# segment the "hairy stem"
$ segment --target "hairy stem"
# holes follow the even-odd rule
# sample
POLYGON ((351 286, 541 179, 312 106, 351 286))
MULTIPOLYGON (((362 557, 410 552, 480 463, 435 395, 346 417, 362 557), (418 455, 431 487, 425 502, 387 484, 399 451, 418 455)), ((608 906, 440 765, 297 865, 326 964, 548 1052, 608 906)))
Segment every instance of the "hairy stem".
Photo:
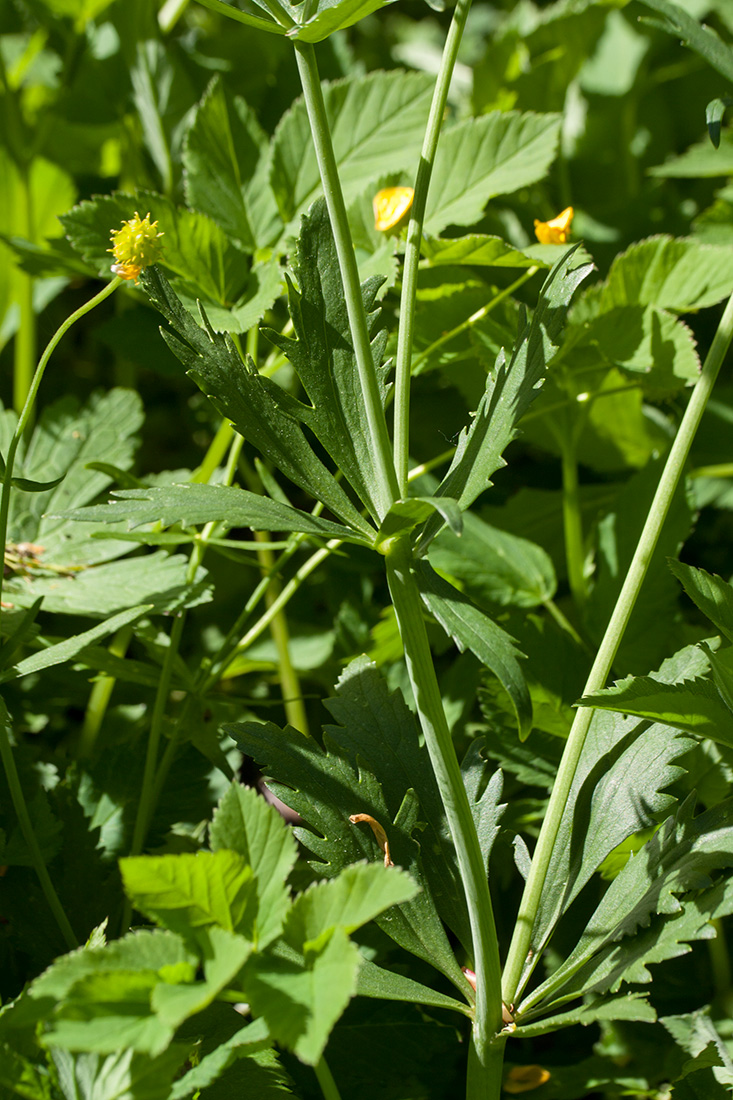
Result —
POLYGON ((458 0, 454 12, 444 47, 434 91, 416 179, 413 203, 408 227, 401 295, 395 379, 394 433, 394 460, 400 495, 406 497, 409 456, 409 418, 411 362, 414 333, 414 319, 423 225, 431 177, 451 79, 472 0, 458 0))
POLYGON ((493 1046, 502 1027, 501 974, 497 939, 487 873, 460 768, 444 711, 425 625, 419 590, 411 567, 412 559, 409 543, 397 538, 387 549, 386 559, 388 583, 404 648, 407 667, 417 706, 417 710, 455 848, 469 912, 476 979, 476 1005, 467 1096, 472 1100, 489 1100, 499 1096, 501 1060, 497 1063, 493 1046))
POLYGON ((340 268, 349 323, 367 420, 371 448, 374 455, 377 483, 374 487, 374 502, 378 519, 382 519, 399 494, 388 432, 374 364, 356 260, 327 117, 314 49, 311 44, 295 41, 294 47, 317 160, 340 268))
MULTIPOLYGON (((604 687, 629 620, 684 468, 694 438, 724 358, 733 338, 733 295, 728 302, 669 454, 653 501, 635 552, 586 684, 583 695, 594 693, 604 687)), ((579 706, 568 738, 533 857, 504 971, 503 984, 503 1000, 509 1005, 516 1000, 533 968, 526 965, 539 904, 565 807, 593 715, 593 708, 579 706)))

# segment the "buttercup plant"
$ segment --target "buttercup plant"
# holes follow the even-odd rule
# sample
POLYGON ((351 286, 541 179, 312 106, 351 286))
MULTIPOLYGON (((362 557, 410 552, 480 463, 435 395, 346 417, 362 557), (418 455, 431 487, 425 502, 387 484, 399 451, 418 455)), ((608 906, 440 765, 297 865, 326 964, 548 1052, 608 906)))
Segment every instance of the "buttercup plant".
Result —
MULTIPOLYGON (((62 219, 83 271, 113 280, 60 327, 38 364, 23 412, 4 435, 0 527, 23 572, 1 582, 0 753, 19 830, 0 834, 14 933, 39 881, 56 961, 42 953, 24 991, 0 1010, 0 1090, 32 1100, 124 1096, 148 1100, 288 1095, 361 1096, 344 1037, 350 1027, 386 1027, 397 1059, 404 1011, 449 1067, 368 1086, 394 1097, 606 1096, 695 1097, 733 1083, 722 1013, 681 1012, 648 994, 649 968, 677 958, 714 933, 724 973, 723 919, 733 911, 731 799, 703 781, 709 760, 733 748, 730 585, 714 574, 676 561, 672 571, 724 641, 687 631, 677 653, 648 651, 635 633, 649 573, 659 611, 660 554, 677 552, 685 521, 680 482, 733 334, 731 246, 660 235, 627 247, 598 280, 582 241, 570 241, 576 205, 550 202, 541 187, 560 145, 559 112, 504 109, 511 97, 487 62, 475 87, 476 117, 447 120, 453 76, 471 5, 460 0, 451 14, 436 78, 394 70, 323 83, 317 65, 329 39, 385 7, 381 0, 227 2, 166 3, 132 48, 121 25, 153 184, 83 200, 62 219), (220 420, 198 467, 138 479, 129 472, 140 401, 128 388, 49 414, 30 437, 30 417, 49 357, 69 327, 126 284, 125 310, 156 308, 164 341, 220 420), (170 131, 162 36, 171 35, 187 8, 196 65, 218 19, 236 36, 269 33, 297 72, 303 92, 269 139, 245 99, 232 100, 218 75, 170 131), (553 562, 538 545, 472 512, 520 434, 559 461, 562 541, 569 593, 559 607, 553 562), (310 733, 301 639, 293 611, 323 568, 345 571, 350 589, 333 622, 340 667, 322 735, 310 733), (19 734, 31 720, 28 686, 69 662, 87 677, 80 734, 63 747, 72 764, 39 767, 19 734), (468 362, 471 409, 443 452, 415 465, 424 434, 411 406, 417 376, 452 379, 468 362), (90 823, 78 857, 95 867, 101 887, 92 907, 74 908, 75 865, 58 870, 60 821, 76 836, 90 823), (533 1040, 580 1026, 599 1029, 598 1051, 576 1067, 533 1040), (620 453, 636 473, 599 506, 593 576, 588 512, 620 453), (727 301, 701 366, 684 315, 727 301), (665 1059, 641 1072, 628 1024, 668 1035, 665 1059), (243 760, 254 761, 296 825, 238 779, 243 760), (45 624, 69 613, 102 621, 61 641, 45 624), (390 604, 380 620, 364 618, 374 592, 390 604), (284 728, 261 716, 271 702, 286 711, 284 728), (610 407, 635 430, 614 435, 610 407), (703 812, 695 812, 695 776, 702 776, 703 812), (501 218, 487 202, 514 195, 501 218), (587 460, 597 479, 583 487, 579 469, 587 460), (216 617, 206 609, 224 591, 216 617)), ((565 18, 582 34, 630 34, 621 6, 589 1, 576 12, 556 5, 520 33, 509 20, 490 64, 521 48, 545 58, 565 18)), ((648 2, 725 76, 731 50, 666 0, 648 2)), ((43 270, 78 272, 62 248, 47 247, 43 270)), ((731 476, 707 465, 697 480, 731 476)))

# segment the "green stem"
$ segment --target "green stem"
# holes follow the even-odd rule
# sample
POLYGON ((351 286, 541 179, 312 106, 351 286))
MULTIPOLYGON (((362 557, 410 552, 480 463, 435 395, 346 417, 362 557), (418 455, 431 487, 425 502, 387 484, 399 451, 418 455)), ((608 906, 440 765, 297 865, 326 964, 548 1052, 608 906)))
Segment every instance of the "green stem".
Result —
POLYGON ((584 570, 584 543, 579 494, 577 457, 573 433, 566 435, 553 429, 561 449, 563 488, 563 517, 566 561, 570 590, 578 611, 582 613, 587 597, 587 591, 584 570))
POLYGON ((376 483, 374 487, 376 516, 381 520, 400 493, 394 467, 386 421, 373 359, 355 254, 348 223, 347 214, 336 163, 314 49, 311 44, 295 41, 294 47, 317 160, 340 268, 349 323, 367 420, 371 451, 375 457, 376 483))
POLYGON ((341 1100, 340 1094, 333 1077, 324 1056, 315 1064, 313 1068, 325 1100, 341 1100))
POLYGON ((171 32, 189 4, 189 0, 166 0, 158 14, 158 23, 162 34, 167 34, 171 32))
MULTIPOLYGON (((733 338, 733 295, 728 302, 669 454, 635 552, 583 692, 588 696, 604 687, 629 620, 684 468, 694 438, 724 358, 733 338)), ((577 710, 560 765, 533 857, 504 971, 503 997, 506 1004, 514 1003, 537 960, 527 967, 532 934, 544 885, 566 804, 593 715, 593 708, 580 706, 577 710)))
MULTIPOLYGON (((5 459, 5 472, 0 499, 0 541, 4 549, 7 539, 8 520, 14 463, 18 447, 26 427, 30 420, 38 391, 47 365, 54 350, 64 335, 75 323, 108 297, 123 281, 116 277, 96 295, 67 318, 57 330, 47 345, 36 368, 5 459)), ((2 604, 3 570, 0 570, 0 615, 2 604)))
POLYGON ((25 841, 31 854, 32 863, 37 875, 44 895, 68 948, 72 950, 78 947, 78 942, 51 880, 39 845, 35 835, 17 770, 8 731, 9 720, 3 703, 2 708, 5 713, 0 721, 0 755, 4 767, 13 806, 25 841))
POLYGON ((411 567, 411 550, 402 539, 395 539, 387 549, 386 559, 388 583, 404 648, 407 667, 417 706, 417 710, 455 848, 467 903, 472 936, 473 963, 476 974, 476 1007, 472 1038, 473 1049, 468 1094, 471 1100, 498 1098, 501 1078, 497 1073, 492 1045, 502 1027, 501 974, 497 940, 487 873, 460 768, 444 711, 427 634, 419 591, 411 567))
MULTIPOLYGON (((16 276, 18 282, 19 312, 19 324, 14 343, 14 375, 13 398, 15 411, 20 415, 26 400, 31 384, 36 357, 36 321, 33 300, 34 279, 30 275, 18 269, 16 276)), ((32 196, 29 167, 26 163, 18 167, 22 208, 18 226, 19 233, 31 242, 35 242, 35 233, 32 196)))
POLYGON ((452 75, 472 0, 458 0, 453 15, 444 46, 440 67, 435 85, 415 183, 414 196, 407 233, 400 305, 400 316, 395 367, 394 446, 394 466, 397 472, 400 496, 406 496, 409 458, 409 420, 411 363, 414 334, 414 320, 423 225, 431 177, 452 75))
MULTIPOLYGON (((77 759, 88 759, 92 756, 98 735, 102 725, 117 678, 111 675, 101 675, 92 687, 86 709, 77 751, 77 759)), ((125 626, 118 631, 109 647, 110 654, 119 657, 124 657, 133 634, 133 626, 125 626)))

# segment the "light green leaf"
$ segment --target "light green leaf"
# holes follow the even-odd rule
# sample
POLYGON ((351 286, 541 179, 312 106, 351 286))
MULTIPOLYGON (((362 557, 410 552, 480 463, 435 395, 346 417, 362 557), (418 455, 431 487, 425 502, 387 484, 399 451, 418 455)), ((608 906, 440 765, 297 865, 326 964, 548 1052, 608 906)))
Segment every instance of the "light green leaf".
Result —
POLYGON ((551 267, 554 261, 545 262, 529 256, 526 252, 515 249, 500 237, 481 234, 471 234, 455 238, 425 237, 422 243, 422 254, 432 267, 459 265, 465 265, 508 268, 551 267))
POLYGON ((446 131, 439 144, 432 176, 425 221, 426 233, 437 234, 448 225, 470 225, 479 220, 488 201, 498 195, 512 193, 544 177, 556 155, 561 121, 558 115, 496 111, 462 123, 446 131))
POLYGON ((682 239, 659 235, 634 244, 614 259, 607 278, 600 286, 582 296, 572 311, 571 321, 584 316, 589 303, 600 313, 627 305, 652 306, 681 313, 708 307, 728 297, 733 289, 733 259, 728 248, 705 243, 693 238, 682 239))
POLYGON ((163 1024, 176 1030, 186 1019, 205 1009, 234 978, 251 954, 252 944, 246 939, 214 924, 207 929, 204 935, 199 934, 198 939, 204 954, 203 966, 204 981, 184 984, 169 980, 158 984, 151 994, 151 1007, 163 1024))
POLYGON ((252 869, 238 853, 226 849, 215 852, 201 851, 195 854, 131 857, 119 861, 125 892, 138 910, 164 926, 185 936, 195 934, 195 930, 216 925, 226 930, 239 932, 251 939, 256 913, 256 894, 252 869))
POLYGON ((186 137, 183 153, 186 198, 189 206, 207 215, 246 250, 252 251, 273 244, 283 229, 279 213, 266 177, 269 166, 269 142, 251 110, 241 97, 230 99, 218 75, 213 79, 198 106, 186 137))
POLYGON ((52 517, 70 519, 86 523, 124 523, 131 529, 147 524, 160 524, 165 527, 180 524, 184 527, 198 526, 213 521, 221 523, 223 528, 248 527, 253 530, 286 531, 300 531, 326 538, 354 539, 353 532, 343 526, 280 503, 267 497, 235 487, 195 483, 116 491, 109 503, 57 514, 52 517))
MULTIPOLYGON (((358 196, 369 182, 387 174, 405 169, 412 175, 417 168, 432 92, 433 79, 425 74, 397 71, 380 72, 323 85, 326 111, 342 186, 347 203, 358 196)), ((304 103, 300 99, 279 123, 274 139, 270 182, 285 222, 290 222, 299 214, 305 212, 321 192, 320 178, 304 103)))
POLYGON ((557 587, 555 572, 550 557, 539 545, 490 525, 469 511, 463 515, 463 532, 459 539, 454 532, 443 531, 430 547, 430 561, 439 570, 456 578, 470 595, 504 606, 510 605, 527 608, 537 606, 553 598, 557 587))
POLYGON ((385 910, 410 900, 419 892, 419 887, 406 873, 392 866, 382 866, 378 863, 358 863, 347 867, 335 878, 314 884, 296 898, 288 915, 283 934, 286 941, 295 949, 306 953, 323 942, 324 937, 338 927, 350 933, 372 920, 385 910))
POLYGON ((152 605, 142 605, 120 613, 96 627, 58 643, 47 647, 21 660, 9 668, 5 668, 0 674, 0 683, 25 676, 53 666, 61 664, 73 659, 84 649, 96 641, 113 633, 121 627, 133 622, 152 610, 152 605))
POLYGON ((254 790, 234 782, 222 797, 215 811, 209 830, 210 848, 214 851, 225 849, 238 852, 253 871, 258 901, 258 910, 255 928, 256 942, 259 949, 265 946, 280 932, 283 921, 291 903, 287 878, 297 858, 297 848, 292 834, 275 808, 270 805, 254 790))
POLYGON ((231 18, 246 25, 280 35, 284 35, 286 28, 270 19, 242 10, 227 0, 197 0, 202 4, 218 14, 231 18))
POLYGON ((707 137, 702 141, 691 146, 681 155, 669 158, 666 162, 648 169, 649 175, 659 178, 681 178, 686 179, 728 177, 733 173, 733 134, 724 129, 719 148, 715 148, 707 137))
POLYGON ((78 571, 60 569, 49 573, 11 578, 4 587, 7 600, 19 607, 27 606, 42 595, 44 611, 102 618, 133 606, 151 604, 155 612, 162 612, 209 601, 211 594, 205 583, 207 573, 201 568, 192 586, 187 579, 188 561, 183 555, 170 555, 161 550, 138 558, 108 563, 78 571))
POLYGON ((353 25, 370 14, 395 1, 393 0, 319 0, 315 13, 303 22, 298 24, 287 32, 289 38, 311 43, 320 42, 336 31, 344 29, 353 25))
POLYGON ((417 562, 415 568, 421 597, 426 607, 463 652, 467 647, 488 668, 495 674, 510 697, 516 715, 520 739, 526 739, 532 727, 532 707, 528 689, 519 664, 520 653, 515 647, 514 640, 464 594, 438 575, 427 562, 417 562))
POLYGON ((251 958, 243 973, 243 983, 254 1013, 264 1018, 272 1037, 298 1055, 301 1060, 312 1065, 320 1059, 331 1031, 355 992, 357 975, 361 956, 342 928, 337 928, 318 948, 308 952, 305 958, 256 955, 251 958))

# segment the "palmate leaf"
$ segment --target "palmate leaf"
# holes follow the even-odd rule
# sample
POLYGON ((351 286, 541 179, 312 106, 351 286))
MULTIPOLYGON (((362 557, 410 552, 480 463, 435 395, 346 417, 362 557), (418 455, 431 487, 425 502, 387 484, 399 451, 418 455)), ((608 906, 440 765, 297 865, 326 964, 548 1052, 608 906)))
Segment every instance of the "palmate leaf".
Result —
MULTIPOLYGON (((396 71, 380 72, 323 85, 324 100, 342 186, 347 204, 361 194, 368 183, 389 173, 406 170, 413 174, 417 167, 432 94, 433 80, 424 73, 396 71)), ((321 192, 321 182, 305 106, 299 99, 279 123, 273 142, 270 181, 284 221, 288 223, 307 210, 321 192)))
POLYGON ((525 1000, 525 1010, 537 1014, 542 1006, 556 1005, 591 992, 616 991, 622 982, 641 983, 650 981, 648 965, 686 952, 689 940, 711 937, 710 921, 731 911, 733 892, 730 881, 711 886, 710 873, 733 864, 733 829, 730 802, 723 803, 694 818, 694 799, 692 795, 635 856, 631 858, 609 887, 572 953, 554 973, 525 1000))
POLYGON ((336 515, 356 531, 370 536, 372 531, 333 476, 316 456, 306 439, 300 424, 307 414, 307 409, 268 378, 262 377, 251 363, 244 363, 230 339, 198 326, 183 307, 162 274, 154 268, 143 273, 141 280, 151 299, 178 335, 166 329, 163 336, 205 394, 209 397, 224 416, 292 481, 321 501, 336 515))
POLYGON ((290 906, 290 891, 286 881, 297 858, 297 848, 291 832, 276 809, 268 804, 255 790, 233 783, 221 799, 214 814, 209 830, 210 848, 215 852, 222 849, 238 852, 253 870, 258 906, 255 932, 257 945, 260 949, 278 934, 290 906))
POLYGON ((158 1100, 166 1094, 186 1057, 185 1047, 173 1047, 154 1058, 131 1050, 121 1051, 104 1056, 87 1053, 75 1054, 60 1048, 52 1049, 51 1053, 61 1094, 67 1100, 143 1100, 158 1100))
MULTIPOLYGON (((325 200, 316 202, 302 219, 293 267, 298 287, 288 280, 289 309, 296 335, 294 340, 266 328, 265 335, 284 352, 295 368, 311 403, 302 409, 301 418, 317 437, 373 515, 379 514, 372 495, 379 482, 363 390, 358 372, 336 249, 325 200)), ((387 335, 386 329, 379 330, 379 315, 375 308, 375 296, 383 280, 376 276, 361 287, 382 405, 386 399, 386 372, 382 366, 387 335)))
POLYGON ((716 574, 711 574, 703 569, 693 567, 675 559, 668 559, 668 565, 674 576, 679 580, 687 594, 697 606, 728 640, 733 642, 733 587, 716 574))
MULTIPOLYGON (((531 321, 525 324, 508 364, 502 352, 498 358, 494 373, 489 376, 486 389, 470 426, 462 431, 450 469, 436 490, 436 495, 454 498, 464 510, 490 485, 490 477, 505 464, 502 453, 516 435, 515 426, 536 395, 543 381, 546 368, 557 348, 557 341, 564 325, 570 300, 581 281, 590 274, 590 264, 573 268, 573 252, 569 252, 551 271, 542 288, 539 300, 531 321)), ((418 544, 418 552, 424 552, 441 527, 440 521, 430 520, 418 544)))
POLYGON ((471 225, 479 220, 488 201, 497 195, 512 193, 544 177, 556 154, 560 131, 561 118, 557 115, 496 111, 475 119, 468 120, 446 131, 439 145, 431 181, 425 223, 426 232, 436 234, 449 225, 471 225))
POLYGON ((331 878, 344 867, 363 858, 382 861, 383 856, 368 824, 351 824, 350 816, 366 812, 386 830, 392 861, 407 870, 423 889, 415 898, 377 918, 377 923, 396 941, 443 972, 462 992, 467 988, 440 921, 438 910, 459 935, 468 941, 469 931, 455 859, 435 781, 425 750, 420 748, 416 721, 399 696, 389 694, 374 667, 364 657, 351 665, 339 684, 336 697, 326 704, 340 724, 324 729, 324 750, 314 741, 288 728, 282 731, 269 724, 249 722, 225 727, 238 744, 263 766, 273 790, 303 817, 309 828, 297 828, 296 835, 312 857, 312 865, 319 875, 331 878), (412 836, 421 822, 420 845, 412 836))

